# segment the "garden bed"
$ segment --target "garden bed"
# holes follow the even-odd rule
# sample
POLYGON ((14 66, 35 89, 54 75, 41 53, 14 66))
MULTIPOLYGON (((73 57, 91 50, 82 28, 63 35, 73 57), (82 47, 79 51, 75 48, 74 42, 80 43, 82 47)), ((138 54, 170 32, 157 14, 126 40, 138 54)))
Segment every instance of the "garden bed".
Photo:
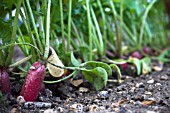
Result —
MULTIPOLYGON (((13 113, 17 113, 21 112, 24 113, 28 113, 47 112, 45 113, 54 112, 102 112, 100 113, 107 112, 118 112, 122 113, 133 112, 145 113, 150 111, 154 112, 165 113, 169 113, 170 109, 170 81, 169 83, 170 77, 170 68, 165 68, 161 71, 157 72, 153 72, 149 75, 143 75, 135 77, 122 75, 124 79, 122 83, 118 85, 114 80, 110 79, 110 82, 108 82, 107 87, 100 91, 96 91, 88 82, 85 82, 80 85, 76 87, 71 84, 69 79, 63 82, 58 84, 53 84, 47 85, 46 83, 46 88, 45 92, 39 94, 38 102, 50 103, 50 106, 39 107, 35 107, 34 104, 32 106, 31 104, 27 106, 23 104, 19 105, 16 100, 19 93, 21 89, 21 84, 18 84, 18 81, 12 81, 12 93, 14 94, 8 101, 4 100, 6 98, 1 98, 0 112, 7 112, 11 111, 13 113)), ((82 77, 77 78, 80 80, 82 77)))

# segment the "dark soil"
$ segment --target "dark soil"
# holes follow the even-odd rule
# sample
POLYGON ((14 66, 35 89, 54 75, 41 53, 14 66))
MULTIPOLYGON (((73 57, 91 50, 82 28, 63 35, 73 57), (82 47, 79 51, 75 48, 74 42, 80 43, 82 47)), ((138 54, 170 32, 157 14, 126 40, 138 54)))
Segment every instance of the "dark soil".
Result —
POLYGON ((120 113, 170 113, 170 68, 167 68, 162 71, 158 72, 154 72, 149 75, 143 75, 134 77, 130 76, 123 76, 123 82, 119 85, 111 79, 108 83, 106 88, 101 91, 97 91, 87 82, 85 82, 80 85, 76 87, 71 84, 69 80, 63 82, 59 84, 46 84, 46 88, 45 92, 40 92, 37 102, 44 102, 42 106, 36 107, 35 103, 25 105, 29 103, 19 105, 16 100, 17 96, 18 96, 21 89, 21 84, 17 81, 12 81, 12 91, 13 95, 9 99, 5 99, 5 97, 1 98, 0 107, 0 112, 3 113, 11 112, 12 113, 56 113, 61 112, 68 113, 66 112, 75 113, 88 112, 105 113, 113 112, 120 113))

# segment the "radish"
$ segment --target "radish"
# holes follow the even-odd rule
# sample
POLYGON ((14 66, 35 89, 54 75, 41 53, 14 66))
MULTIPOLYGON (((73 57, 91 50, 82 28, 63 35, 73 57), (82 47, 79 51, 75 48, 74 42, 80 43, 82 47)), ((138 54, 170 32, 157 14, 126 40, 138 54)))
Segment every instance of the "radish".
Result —
POLYGON ((46 71, 45 66, 40 63, 42 62, 37 61, 39 62, 35 62, 30 68, 26 76, 26 78, 20 94, 20 95, 24 97, 25 101, 36 101, 37 98, 41 88, 41 86, 43 82, 44 76, 45 78, 46 71))
POLYGON ((134 52, 130 55, 135 58, 141 59, 142 57, 142 55, 137 51, 134 52))
POLYGON ((1 67, 0 70, 0 89, 3 95, 4 94, 11 94, 11 89, 9 76, 7 72, 6 68, 1 67))
POLYGON ((145 54, 149 54, 151 51, 149 47, 147 45, 144 49, 143 47, 143 51, 145 54))
POLYGON ((122 63, 124 64, 119 64, 120 67, 124 70, 128 69, 128 64, 126 63, 122 63))

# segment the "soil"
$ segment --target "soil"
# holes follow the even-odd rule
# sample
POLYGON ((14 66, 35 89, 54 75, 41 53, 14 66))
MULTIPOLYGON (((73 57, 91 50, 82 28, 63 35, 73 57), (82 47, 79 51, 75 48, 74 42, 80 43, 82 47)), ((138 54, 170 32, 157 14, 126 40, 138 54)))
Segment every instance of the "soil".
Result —
POLYGON ((81 84, 81 75, 77 78, 75 78, 76 84, 67 80, 61 83, 57 84, 46 84, 45 83, 46 87, 45 91, 40 93, 37 102, 31 103, 21 103, 19 104, 16 100, 18 96, 22 86, 19 79, 12 82, 12 96, 7 99, 5 96, 0 99, 0 112, 3 113, 10 113, 8 112, 15 113, 58 113, 62 112, 67 113, 80 113, 84 112, 103 113, 170 113, 170 69, 168 65, 161 71, 152 72, 150 75, 132 76, 123 75, 123 81, 121 84, 117 84, 113 78, 110 78, 106 88, 100 91, 96 91, 91 84, 85 81, 81 84), (36 103, 40 101, 42 103, 36 103))

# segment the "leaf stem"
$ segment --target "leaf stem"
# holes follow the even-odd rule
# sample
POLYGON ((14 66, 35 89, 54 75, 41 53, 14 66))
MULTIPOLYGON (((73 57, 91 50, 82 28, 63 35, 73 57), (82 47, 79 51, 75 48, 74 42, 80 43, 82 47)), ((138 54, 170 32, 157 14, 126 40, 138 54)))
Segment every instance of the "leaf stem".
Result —
POLYGON ((70 52, 70 48, 71 38, 71 23, 72 19, 71 18, 72 4, 72 0, 69 0, 69 7, 68 20, 68 41, 67 48, 67 52, 70 52))
POLYGON ((47 14, 47 18, 46 27, 46 44, 45 48, 44 59, 47 59, 48 58, 50 43, 50 10, 51 4, 51 0, 48 0, 47 14))
POLYGON ((97 0, 98 5, 99 5, 100 10, 102 17, 103 27, 102 31, 103 29, 103 33, 104 47, 103 54, 105 55, 106 54, 106 50, 107 38, 107 33, 106 29, 107 31, 106 22, 106 18, 102 5, 100 0, 97 0))
POLYGON ((89 61, 93 60, 92 59, 92 39, 91 32, 92 34, 91 25, 91 20, 90 13, 89 0, 86 0, 87 14, 88 24, 88 28, 89 42, 89 49, 90 47, 89 56, 89 61))
POLYGON ((56 81, 44 81, 44 83, 57 83, 65 80, 73 76, 78 72, 76 71, 74 71, 74 72, 67 76, 63 78, 56 81))
POLYGON ((0 50, 4 49, 10 46, 21 45, 27 45, 32 47, 40 53, 40 55, 42 55, 41 51, 35 46, 29 43, 11 43, 13 44, 9 44, 2 46, 0 46, 0 50))
POLYGON ((28 55, 30 56, 26 57, 23 59, 17 62, 10 65, 8 66, 10 67, 14 67, 19 65, 27 61, 32 58, 32 55, 28 55))
POLYGON ((32 22, 35 33, 36 39, 37 37, 37 42, 41 52, 43 53, 43 47, 41 42, 39 36, 36 25, 33 14, 29 1, 30 0, 26 0, 26 3, 28 8, 29 14, 30 12, 31 22, 32 22))
MULTIPOLYGON (((20 8, 22 0, 18 0, 16 5, 17 9, 16 7, 16 12, 14 20, 14 24, 12 33, 11 42, 11 43, 15 42, 16 38, 17 29, 18 25, 18 18, 20 10, 20 8)), ((12 47, 9 47, 8 51, 8 55, 5 63, 5 66, 9 66, 11 62, 14 51, 14 46, 10 46, 12 47)))
MULTIPOLYGON (((21 37, 23 43, 26 43, 22 33, 19 27, 18 28, 18 32, 21 37)), ((24 49, 25 49, 23 52, 27 57, 29 53, 29 51, 26 45, 24 45, 24 49)))
POLYGON ((110 0, 110 4, 112 9, 114 20, 115 27, 116 31, 116 35, 117 47, 117 56, 120 57, 121 56, 120 45, 121 47, 120 40, 121 38, 119 32, 118 22, 117 18, 117 14, 114 4, 112 0, 110 0))
POLYGON ((23 8, 24 9, 24 14, 23 13, 21 13, 21 16, 29 36, 31 37, 33 43, 37 47, 37 44, 36 44, 35 38, 34 38, 34 35, 32 34, 31 28, 29 23, 29 17, 28 17, 28 13, 27 13, 26 7, 24 1, 22 2, 23 8), (26 16, 26 20, 24 16, 26 16), (24 15, 24 14, 26 14, 24 15))
POLYGON ((87 70, 85 68, 75 67, 69 67, 61 66, 54 64, 49 61, 45 61, 48 63, 52 65, 61 69, 76 70, 87 70))
POLYGON ((62 49, 63 51, 65 47, 65 43, 64 30, 64 25, 63 12, 63 6, 62 2, 63 0, 58 1, 60 2, 60 11, 61 21, 61 25, 62 33, 61 31, 62 35, 62 49))
POLYGON ((147 16, 150 10, 154 4, 154 2, 155 4, 157 0, 152 0, 152 1, 146 9, 142 18, 142 23, 140 29, 139 42, 139 47, 140 47, 142 42, 143 36, 144 28, 146 21, 147 16))
POLYGON ((95 26, 96 30, 97 30, 97 34, 99 38, 98 39, 100 43, 98 44, 100 44, 100 48, 98 48, 99 50, 99 55, 102 56, 103 55, 104 47, 102 35, 100 29, 96 16, 92 7, 90 7, 92 16, 95 26))

